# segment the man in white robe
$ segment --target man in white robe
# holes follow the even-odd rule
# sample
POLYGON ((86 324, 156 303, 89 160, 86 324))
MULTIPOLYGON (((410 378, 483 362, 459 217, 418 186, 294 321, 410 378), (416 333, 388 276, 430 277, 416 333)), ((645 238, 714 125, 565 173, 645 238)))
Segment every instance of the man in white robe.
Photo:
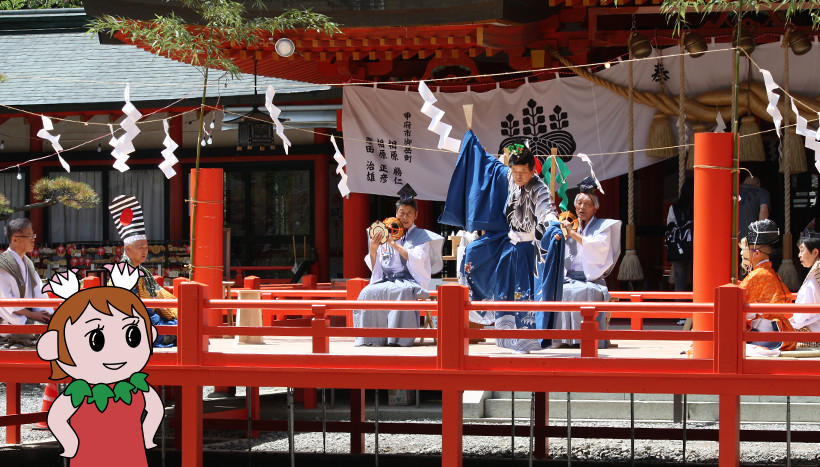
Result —
MULTIPOLYGON (((34 248, 36 236, 33 231, 31 221, 26 218, 15 218, 7 221, 5 227, 6 235, 9 240, 9 248, 0 255, 0 298, 49 298, 42 291, 43 286, 40 278, 37 274, 32 262, 27 256, 34 248)), ((54 310, 45 308, 0 307, 0 320, 5 324, 20 325, 38 323, 48 323, 54 310)), ((13 347, 28 344, 31 336, 21 335, 2 335, 0 341, 4 341, 7 346, 13 347)))
MULTIPOLYGON (((810 269, 798 292, 795 304, 820 303, 820 233, 808 231, 799 239, 799 258, 802 265, 810 269)), ((820 332, 820 314, 804 313, 795 313, 790 319, 791 323, 795 330, 801 331, 820 332)))
MULTIPOLYGON (((610 297, 605 279, 613 269, 620 255, 620 243, 621 221, 612 219, 601 219, 596 216, 599 206, 594 178, 589 177, 579 184, 581 191, 575 198, 574 205, 578 220, 578 231, 571 230, 569 221, 562 221, 568 232, 564 253, 565 275, 562 300, 575 302, 582 301, 608 301, 610 297)), ((579 329, 582 319, 580 311, 556 313, 554 329, 579 329)), ((554 339, 550 347, 554 348, 580 345, 580 339, 554 339)), ((605 328, 606 318, 605 313, 599 313, 598 318, 600 329, 605 328)), ((598 348, 608 348, 608 341, 601 340, 598 348)))
MULTIPOLYGON (((382 237, 381 232, 375 234, 369 244, 369 253, 365 258, 365 262, 372 271, 370 282, 360 293, 358 300, 378 300, 382 301, 413 300, 429 297, 428 289, 432 274, 439 272, 443 267, 442 257, 443 237, 414 225, 418 214, 417 205, 413 197, 403 197, 397 204, 396 217, 404 229, 404 235, 395 241, 390 235, 385 243, 381 243, 382 237)), ((419 312, 408 310, 353 310, 354 327, 377 328, 419 328, 419 312)), ((411 346, 415 338, 356 337, 354 346, 411 346)))

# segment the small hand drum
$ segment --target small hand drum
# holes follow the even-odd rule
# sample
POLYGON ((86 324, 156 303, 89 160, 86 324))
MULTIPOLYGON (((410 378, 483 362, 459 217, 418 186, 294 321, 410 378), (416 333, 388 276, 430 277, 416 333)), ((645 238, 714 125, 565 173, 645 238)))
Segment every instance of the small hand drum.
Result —
POLYGON ((404 229, 401 223, 397 218, 393 217, 388 217, 383 222, 390 234, 393 240, 399 240, 404 234, 404 229))
MULTIPOLYGON (((564 211, 559 214, 558 219, 562 222, 566 220, 571 223, 570 230, 573 231, 578 231, 578 220, 576 216, 570 211, 564 211)), ((565 237, 566 237, 568 232, 567 232, 562 225, 562 230, 565 237)))
POLYGON ((384 244, 387 240, 389 233, 388 229, 382 221, 376 221, 371 224, 369 231, 369 235, 371 239, 374 238, 377 232, 382 232, 380 243, 384 244))

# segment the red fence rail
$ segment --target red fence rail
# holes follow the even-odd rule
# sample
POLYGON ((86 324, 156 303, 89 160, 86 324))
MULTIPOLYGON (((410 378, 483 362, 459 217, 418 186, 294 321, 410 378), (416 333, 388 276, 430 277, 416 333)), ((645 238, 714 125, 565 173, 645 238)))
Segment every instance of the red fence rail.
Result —
MULTIPOLYGON (((294 300, 286 292, 280 300, 208 300, 204 285, 188 282, 178 286, 178 300, 144 300, 148 307, 178 307, 180 326, 160 328, 160 334, 178 334, 178 352, 154 354, 147 369, 152 384, 180 386, 182 466, 201 466, 203 414, 201 388, 206 385, 313 387, 352 388, 351 414, 359 413, 343 428, 351 433, 351 452, 361 452, 368 425, 363 422, 363 388, 437 390, 442 392, 442 466, 462 466, 462 436, 466 432, 462 422, 462 396, 464 390, 508 390, 537 392, 634 392, 678 394, 685 387, 696 393, 720 395, 720 465, 739 465, 739 395, 820 395, 820 368, 815 361, 780 361, 745 359, 745 340, 820 341, 820 333, 749 333, 744 330, 745 313, 817 313, 817 306, 785 305, 747 305, 742 289, 729 285, 716 288, 715 304, 678 302, 469 302, 466 288, 454 284, 439 287, 437 301, 400 302, 354 301, 363 282, 350 281, 344 299, 294 300), (580 311, 583 317, 580 331, 543 330, 509 331, 468 329, 468 310, 551 311, 580 311), (494 357, 470 354, 469 339, 477 337, 558 338, 581 338, 581 357, 571 358, 494 357), (603 339, 712 341, 713 358, 701 359, 659 358, 615 358, 598 356, 597 341, 603 339), (354 336, 387 337, 437 337, 436 356, 351 356, 329 354, 329 338, 354 336), (329 315, 354 309, 403 309, 424 311, 438 314, 438 329, 388 329, 329 327, 329 315), (711 315, 714 331, 599 330, 595 315, 604 312, 635 316, 664 312, 711 315), (209 351, 208 335, 311 336, 314 354, 298 355, 234 354, 209 351), (312 316, 311 327, 248 327, 208 326, 207 313, 218 313, 227 308, 260 308, 297 311, 312 316)), ((7 384, 7 415, 0 417, 0 426, 7 426, 7 441, 19 442, 19 425, 42 419, 42 414, 19 414, 19 383, 46 381, 49 367, 32 351, 0 351, 0 376, 7 384)), ((0 306, 57 306, 60 300, 2 300, 0 306)), ((1 333, 42 333, 46 327, 0 325, 1 333)), ((543 455, 544 438, 555 430, 541 423, 537 434, 543 455)), ((254 428, 267 428, 270 423, 256 421, 254 428)))

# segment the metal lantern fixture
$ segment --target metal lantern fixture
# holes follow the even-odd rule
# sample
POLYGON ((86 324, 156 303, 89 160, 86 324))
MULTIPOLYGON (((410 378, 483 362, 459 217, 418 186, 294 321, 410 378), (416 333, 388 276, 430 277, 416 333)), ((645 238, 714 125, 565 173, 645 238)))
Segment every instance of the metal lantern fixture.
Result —
POLYGON ((803 55, 807 53, 811 50, 812 44, 808 35, 804 31, 792 29, 793 30, 788 31, 787 42, 789 47, 795 55, 803 55))
POLYGON ((238 142, 237 149, 240 150, 244 148, 249 149, 254 147, 258 147, 262 150, 274 147, 274 132, 273 123, 268 114, 261 111, 255 105, 252 110, 248 113, 239 118, 238 129, 238 142))
POLYGON ((699 34, 695 32, 686 32, 684 40, 684 47, 691 57, 695 58, 699 57, 703 55, 707 49, 707 46, 705 38, 699 34))
POLYGON ((633 58, 645 58, 652 54, 652 46, 649 40, 644 36, 635 31, 633 31, 630 37, 628 47, 633 58))
POLYGON ((285 38, 280 38, 275 42, 274 48, 277 54, 282 57, 286 58, 291 56, 295 51, 295 45, 291 39, 285 38))

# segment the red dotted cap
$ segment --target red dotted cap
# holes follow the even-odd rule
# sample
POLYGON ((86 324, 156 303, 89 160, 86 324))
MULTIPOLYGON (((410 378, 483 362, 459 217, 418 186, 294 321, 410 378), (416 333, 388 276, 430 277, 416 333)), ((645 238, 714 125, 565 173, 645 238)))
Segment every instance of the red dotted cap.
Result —
POLYGON ((121 212, 120 217, 120 223, 125 226, 130 225, 133 220, 134 214, 132 209, 130 208, 126 208, 121 212))

